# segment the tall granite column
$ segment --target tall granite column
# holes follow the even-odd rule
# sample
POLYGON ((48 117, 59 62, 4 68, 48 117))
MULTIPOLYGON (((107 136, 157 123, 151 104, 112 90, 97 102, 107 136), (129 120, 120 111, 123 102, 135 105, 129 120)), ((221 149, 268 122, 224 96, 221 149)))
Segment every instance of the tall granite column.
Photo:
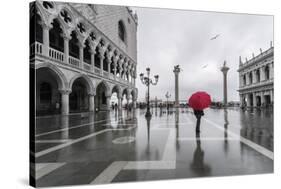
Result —
POLYGON ((223 74, 223 103, 226 108, 227 105, 227 73, 229 69, 230 68, 226 66, 226 61, 224 61, 223 68, 222 66, 221 70, 223 74))
POLYGON ((178 77, 180 72, 180 68, 179 65, 175 65, 177 66, 174 66, 174 70, 173 71, 175 75, 175 107, 178 108, 179 106, 179 84, 178 77))

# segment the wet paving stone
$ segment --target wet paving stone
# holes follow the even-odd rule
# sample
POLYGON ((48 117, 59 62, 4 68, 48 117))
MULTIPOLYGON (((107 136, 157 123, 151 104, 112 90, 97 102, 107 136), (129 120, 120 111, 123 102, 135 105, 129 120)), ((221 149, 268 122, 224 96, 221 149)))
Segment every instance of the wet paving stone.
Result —
POLYGON ((195 134, 196 119, 191 109, 172 110, 169 114, 154 109, 151 119, 144 118, 145 110, 138 110, 130 112, 104 112, 99 114, 83 113, 83 116, 79 115, 45 117, 37 118, 36 133, 36 162, 38 166, 45 163, 63 163, 63 165, 48 173, 48 166, 42 167, 43 176, 37 180, 38 186, 72 185, 81 184, 99 184, 115 182, 122 182, 156 180, 213 176, 224 176, 254 174, 273 173, 273 110, 253 110, 243 111, 237 108, 228 110, 218 109, 207 109, 201 123, 201 134, 195 134))

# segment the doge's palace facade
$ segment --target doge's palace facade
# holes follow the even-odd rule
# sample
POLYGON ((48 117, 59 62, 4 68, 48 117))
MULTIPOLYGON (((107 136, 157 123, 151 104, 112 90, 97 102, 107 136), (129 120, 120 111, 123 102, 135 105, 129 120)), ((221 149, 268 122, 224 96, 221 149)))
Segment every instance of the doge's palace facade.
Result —
POLYGON ((30 63, 31 71, 35 73, 35 101, 37 115, 55 114, 54 113, 66 115, 73 112, 78 112, 100 110, 109 110, 111 97, 115 93, 118 99, 118 108, 122 109, 122 101, 126 100, 135 107, 137 98, 137 90, 135 86, 137 61, 137 16, 130 8, 122 6, 96 5, 56 2, 39 1, 30 4, 30 63))
POLYGON ((274 48, 271 41, 270 48, 263 52, 260 48, 260 54, 256 56, 253 54, 251 59, 244 62, 243 63, 240 56, 239 69, 238 68, 239 75, 239 88, 240 102, 241 106, 246 107, 265 107, 272 106, 274 101, 274 85, 273 87, 274 79, 274 48))

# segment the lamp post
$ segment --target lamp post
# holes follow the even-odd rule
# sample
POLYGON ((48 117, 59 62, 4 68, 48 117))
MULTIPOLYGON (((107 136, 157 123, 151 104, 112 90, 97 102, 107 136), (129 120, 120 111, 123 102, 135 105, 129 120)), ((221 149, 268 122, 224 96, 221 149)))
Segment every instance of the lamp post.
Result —
POLYGON ((159 76, 157 75, 154 76, 155 80, 154 83, 150 77, 150 68, 146 68, 147 76, 143 76, 145 75, 142 73, 140 74, 140 78, 142 83, 147 86, 148 90, 147 101, 147 110, 145 116, 146 117, 151 117, 150 108, 150 84, 152 85, 156 85, 158 82, 159 76))
POLYGON ((165 96, 167 99, 167 103, 166 101, 167 107, 167 112, 169 108, 168 104, 168 100, 171 96, 171 95, 167 90, 167 94, 166 92, 165 96))

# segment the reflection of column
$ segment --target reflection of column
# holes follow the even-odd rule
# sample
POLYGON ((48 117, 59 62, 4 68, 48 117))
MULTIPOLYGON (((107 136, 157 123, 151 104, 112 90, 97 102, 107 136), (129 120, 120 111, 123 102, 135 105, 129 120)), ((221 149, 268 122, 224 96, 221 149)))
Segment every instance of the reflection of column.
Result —
POLYGON ((65 35, 64 38, 64 62, 68 64, 69 63, 68 58, 69 60, 68 56, 69 58, 69 40, 70 40, 68 36, 65 35))
POLYGON ((253 93, 253 107, 256 107, 257 106, 256 95, 257 94, 253 93))
POLYGON ((62 90, 60 91, 62 96, 61 95, 62 99, 61 97, 62 102, 60 103, 62 103, 62 107, 61 111, 62 115, 68 115, 69 113, 69 95, 71 91, 69 90, 62 90))
POLYGON ((133 99, 133 109, 136 109, 137 106, 136 103, 137 100, 135 99, 133 99))
POLYGON ((228 118, 228 112, 226 108, 224 111, 224 122, 225 120, 224 127, 224 152, 227 153, 228 151, 228 127, 229 123, 228 118))
POLYGON ((107 96, 106 97, 106 110, 110 110, 110 102, 111 96, 109 95, 107 96))
MULTIPOLYGON (((176 109, 175 120, 176 134, 176 149, 179 150, 180 148, 180 143, 178 139, 179 139, 179 109, 176 109)), ((161 111, 162 111, 160 107, 160 114, 161 116, 161 111)))
POLYGON ((69 126, 69 116, 61 116, 61 128, 64 129, 65 129, 67 130, 63 130, 61 133, 61 139, 68 139, 69 137, 69 130, 67 129, 66 128, 70 127, 69 126))
POLYGON ((45 24, 43 24, 42 28, 43 26, 43 53, 45 56, 49 56, 48 52, 49 48, 49 28, 50 30, 49 26, 48 26, 45 24))
POLYGON ((89 94, 89 110, 90 112, 94 112, 95 110, 95 103, 94 102, 95 94, 89 94))
POLYGON ((250 94, 246 94, 247 100, 247 107, 250 107, 250 94))
POLYGON ((265 106, 265 98, 263 92, 261 92, 261 106, 265 106))
POLYGON ((122 108, 122 97, 118 97, 118 110, 121 110, 122 108))

